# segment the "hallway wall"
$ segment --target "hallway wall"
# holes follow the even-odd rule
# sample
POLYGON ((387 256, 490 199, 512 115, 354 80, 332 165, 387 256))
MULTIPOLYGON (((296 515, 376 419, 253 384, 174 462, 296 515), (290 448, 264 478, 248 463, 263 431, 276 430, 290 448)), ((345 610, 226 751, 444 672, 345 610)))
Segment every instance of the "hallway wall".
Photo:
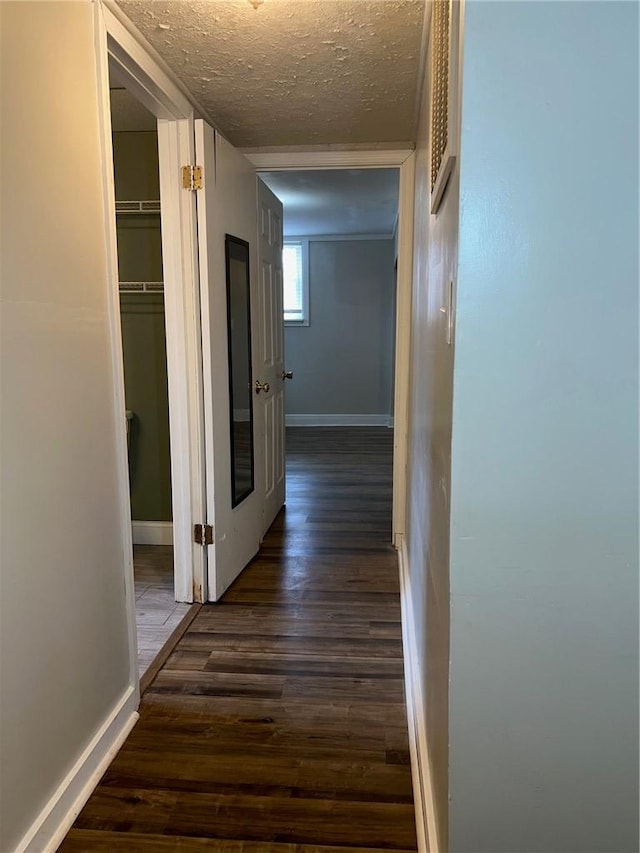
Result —
POLYGON ((394 261, 393 240, 309 240, 309 286, 310 326, 285 326, 285 366, 294 372, 294 379, 286 387, 286 415, 308 417, 316 413, 323 417, 332 415, 377 417, 379 424, 386 425, 392 411, 393 333, 394 279, 394 261))
POLYGON ((635 851, 638 847, 638 9, 637 3, 495 3, 466 5, 460 232, 451 505, 450 843, 451 853, 513 853, 517 851, 635 851))
MULTIPOLYGON (((406 548, 419 674, 419 688, 425 717, 423 723, 429 750, 429 760, 440 848, 447 849, 448 750, 449 559, 450 461, 452 419, 453 345, 447 344, 447 319, 440 308, 447 304, 449 280, 455 281, 458 243, 459 173, 456 164, 436 215, 431 215, 430 184, 431 155, 430 134, 430 86, 424 85, 416 147, 414 249, 411 342, 411 379, 409 395, 409 416, 406 548)), ((429 841, 435 848, 436 838, 429 841)))
MULTIPOLYGON (((2 326, 0 365, 2 370, 0 668, 3 680, 0 695, 0 851, 13 851, 31 828, 52 809, 56 823, 59 787, 119 705, 131 716, 133 705, 123 571, 126 555, 116 452, 116 429, 124 437, 124 424, 114 407, 113 356, 110 337, 104 209, 92 3, 82 2, 0 2, 2 88, 0 142, 2 158, 1 232, 2 326)), ((31 849, 46 849, 42 837, 31 849)))

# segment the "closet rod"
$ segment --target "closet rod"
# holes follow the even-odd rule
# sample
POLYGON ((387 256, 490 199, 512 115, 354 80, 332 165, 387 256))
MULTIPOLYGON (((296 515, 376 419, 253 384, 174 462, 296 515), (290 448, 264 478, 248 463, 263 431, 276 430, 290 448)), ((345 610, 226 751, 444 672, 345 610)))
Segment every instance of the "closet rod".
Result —
POLYGON ((124 292, 153 293, 164 292, 164 282, 133 281, 119 281, 119 292, 124 292))
POLYGON ((161 212, 160 200, 132 200, 130 201, 116 201, 116 213, 121 214, 134 214, 157 213, 161 212))

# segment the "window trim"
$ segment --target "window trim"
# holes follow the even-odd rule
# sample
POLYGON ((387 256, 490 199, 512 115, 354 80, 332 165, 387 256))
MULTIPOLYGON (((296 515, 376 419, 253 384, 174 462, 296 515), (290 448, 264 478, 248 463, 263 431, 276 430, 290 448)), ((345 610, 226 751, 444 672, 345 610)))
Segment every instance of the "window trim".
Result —
POLYGON ((283 248, 288 245, 301 245, 302 303, 303 320, 288 320, 284 319, 284 307, 283 312, 284 325, 287 327, 307 327, 310 325, 309 306, 309 239, 305 237, 285 237, 283 240, 283 248))

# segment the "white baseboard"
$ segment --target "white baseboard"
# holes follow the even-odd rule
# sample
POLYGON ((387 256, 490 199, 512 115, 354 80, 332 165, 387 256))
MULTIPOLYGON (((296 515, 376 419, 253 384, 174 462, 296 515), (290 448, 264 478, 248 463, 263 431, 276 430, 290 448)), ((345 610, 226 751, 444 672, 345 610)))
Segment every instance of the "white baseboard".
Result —
POLYGON ((173 523, 161 521, 134 521, 132 523, 132 539, 134 545, 173 545, 173 523))
POLYGON ((389 415, 385 414, 287 414, 285 418, 286 426, 308 427, 325 426, 389 426, 389 415))
POLYGON ((406 700, 416 822, 418 846, 418 853, 439 853, 440 849, 438 826, 428 749, 424 700, 419 674, 418 657, 415 636, 415 626, 412 600, 410 595, 408 556, 405 536, 400 536, 398 555, 400 577, 402 634, 404 658, 406 700))
POLYGON ((130 685, 84 751, 16 848, 15 853, 54 853, 59 846, 117 752, 140 716, 136 710, 138 694, 134 687, 130 685))

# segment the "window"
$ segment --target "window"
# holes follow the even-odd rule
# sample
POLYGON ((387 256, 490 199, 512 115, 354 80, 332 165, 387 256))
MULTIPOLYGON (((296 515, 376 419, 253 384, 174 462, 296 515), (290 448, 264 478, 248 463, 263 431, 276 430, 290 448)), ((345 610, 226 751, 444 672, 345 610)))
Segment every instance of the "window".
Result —
POLYGON ((284 301, 284 320, 287 325, 309 325, 308 299, 307 246, 307 241, 284 242, 283 251, 283 279, 284 301))

